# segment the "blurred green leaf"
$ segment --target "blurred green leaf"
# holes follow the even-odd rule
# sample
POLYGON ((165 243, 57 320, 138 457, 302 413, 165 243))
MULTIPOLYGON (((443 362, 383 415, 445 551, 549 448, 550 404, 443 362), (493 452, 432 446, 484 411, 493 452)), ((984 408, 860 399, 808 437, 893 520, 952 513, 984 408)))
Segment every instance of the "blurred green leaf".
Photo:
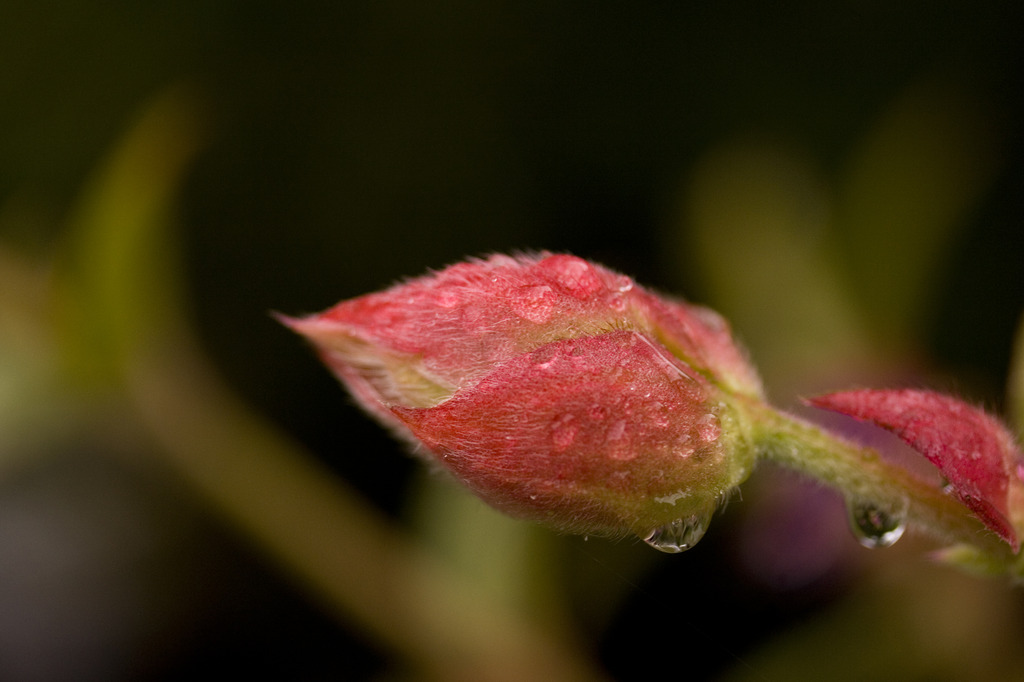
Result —
POLYGON ((848 292, 841 287, 829 241, 829 196, 822 181, 809 162, 789 148, 758 139, 744 139, 715 148, 697 164, 684 198, 686 229, 681 230, 676 249, 679 261, 697 268, 707 286, 711 304, 727 316, 750 347, 768 385, 777 389, 790 385, 815 367, 844 365, 867 354, 865 341, 848 292))
POLYGON ((57 372, 53 362, 53 341, 47 315, 46 296, 48 291, 45 268, 0 243, 0 468, 10 465, 14 456, 33 448, 22 448, 22 444, 44 433, 52 436, 56 424, 63 424, 68 421, 58 417, 62 407, 56 399, 57 372))
POLYGON ((851 271, 859 303, 864 306, 878 339, 899 345, 914 341, 934 301, 929 300, 956 241, 956 233, 975 204, 990 185, 1000 160, 997 151, 997 115, 962 88, 924 83, 909 89, 893 102, 855 149, 840 193, 838 219, 845 235, 845 260, 851 271))
POLYGON ((556 586, 554 549, 558 539, 541 526, 516 520, 485 505, 481 500, 438 472, 431 471, 422 474, 411 501, 410 516, 423 537, 433 547, 437 547, 454 571, 458 572, 468 584, 472 584, 496 603, 558 625, 565 619, 565 595, 559 592, 556 586))
POLYGON ((99 167, 80 196, 69 220, 67 240, 57 259, 56 307, 59 336, 66 367, 75 376, 105 383, 117 378, 119 369, 140 346, 157 342, 170 326, 169 316, 182 308, 177 280, 175 246, 167 228, 175 199, 188 165, 200 147, 203 126, 197 99, 187 89, 180 87, 166 90, 146 106, 141 115, 99 167))

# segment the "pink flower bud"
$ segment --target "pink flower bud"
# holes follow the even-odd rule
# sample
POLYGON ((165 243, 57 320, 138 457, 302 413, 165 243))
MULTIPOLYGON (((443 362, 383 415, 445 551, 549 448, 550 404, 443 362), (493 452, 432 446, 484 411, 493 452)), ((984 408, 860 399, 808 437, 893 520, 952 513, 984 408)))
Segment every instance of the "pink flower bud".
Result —
POLYGON ((1017 552, 1020 545, 1010 510, 1011 488, 1024 486, 1018 474, 1024 459, 1010 432, 997 420, 981 410, 952 397, 929 391, 905 389, 901 390, 854 390, 823 395, 807 401, 812 405, 869 421, 894 433, 938 467, 949 484, 949 488, 986 526, 997 534, 1017 552))
POLYGON ((657 535, 667 525, 687 537, 679 548, 696 541, 717 504, 748 475, 754 457, 738 413, 729 404, 736 395, 760 397, 760 382, 719 316, 707 309, 659 297, 634 284, 630 278, 573 256, 542 254, 465 262, 380 292, 343 302, 321 314, 284 322, 314 342, 325 361, 368 412, 417 444, 488 503, 515 516, 544 521, 562 529, 587 533, 657 535))

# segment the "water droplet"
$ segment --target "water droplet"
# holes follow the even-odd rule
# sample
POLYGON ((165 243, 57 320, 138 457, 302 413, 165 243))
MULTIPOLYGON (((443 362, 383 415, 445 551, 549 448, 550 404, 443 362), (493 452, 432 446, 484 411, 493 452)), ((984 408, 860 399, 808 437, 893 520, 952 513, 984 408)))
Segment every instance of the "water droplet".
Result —
POLYGON ((894 544, 903 534, 905 527, 906 502, 902 509, 894 511, 884 509, 870 502, 858 501, 848 502, 849 520, 854 533, 861 545, 870 548, 888 547, 894 544))
POLYGON ((559 358, 557 351, 553 346, 549 344, 538 349, 531 354, 531 358, 536 368, 543 370, 548 370, 555 366, 559 358))
POLYGON ((709 524, 712 512, 696 514, 673 521, 652 531, 644 540, 649 545, 660 551, 668 553, 680 553, 693 547, 703 536, 709 524))
POLYGON ((671 423, 670 408, 660 401, 654 401, 651 407, 650 421, 659 428, 667 428, 671 423))
POLYGON ((567 413, 554 419, 552 423, 552 430, 551 437, 556 450, 560 451, 569 447, 574 441, 579 429, 574 415, 567 413))
POLYGON ((721 434, 721 425, 717 416, 713 414, 706 414, 697 421, 696 428, 699 437, 704 441, 709 443, 718 439, 721 434))
POLYGON ((631 291, 634 285, 633 279, 625 275, 620 275, 616 281, 616 285, 615 287, 618 292, 625 293, 631 291))
POLYGON ((680 490, 668 495, 654 497, 654 500, 659 503, 674 506, 680 499, 684 499, 690 495, 690 490, 680 490))
POLYGON ((550 286, 539 284, 519 287, 510 293, 509 304, 515 314, 522 318, 534 323, 540 324, 548 321, 552 316, 555 310, 557 300, 557 296, 550 286))
POLYGON ((608 456, 617 460, 628 461, 636 458, 639 454, 634 444, 630 438, 627 438, 628 432, 628 426, 627 421, 622 418, 613 422, 606 433, 606 440, 608 456))
POLYGON ((567 255, 554 255, 543 260, 538 267, 550 274, 559 285, 568 293, 574 297, 584 301, 605 286, 595 270, 588 262, 578 257, 567 255))

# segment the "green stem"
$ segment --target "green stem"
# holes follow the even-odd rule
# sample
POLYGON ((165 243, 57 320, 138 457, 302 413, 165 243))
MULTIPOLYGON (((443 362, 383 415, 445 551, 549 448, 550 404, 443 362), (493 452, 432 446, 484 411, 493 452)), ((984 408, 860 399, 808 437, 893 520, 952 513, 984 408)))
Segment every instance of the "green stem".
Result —
POLYGON ((758 456, 803 473, 840 491, 847 499, 872 503, 882 509, 895 510, 906 507, 906 526, 926 533, 944 542, 970 544, 995 562, 1007 566, 1013 558, 1009 547, 986 528, 963 504, 934 485, 927 483, 883 459, 875 450, 846 441, 811 423, 777 410, 763 403, 752 402, 742 407, 753 423, 753 437, 758 456))

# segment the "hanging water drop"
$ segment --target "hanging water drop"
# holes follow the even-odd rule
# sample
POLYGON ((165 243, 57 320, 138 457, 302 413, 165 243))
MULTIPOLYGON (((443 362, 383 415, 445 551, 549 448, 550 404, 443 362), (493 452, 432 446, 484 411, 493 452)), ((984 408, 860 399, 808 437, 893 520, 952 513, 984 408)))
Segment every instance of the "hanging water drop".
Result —
POLYGON ((892 546, 903 535, 905 528, 906 503, 902 504, 902 509, 893 511, 885 509, 871 502, 857 501, 848 502, 849 519, 851 527, 860 544, 869 548, 876 548, 892 546))
POLYGON ((694 514, 684 518, 678 519, 653 530, 644 540, 649 545, 665 553, 679 553, 692 548, 703 536, 710 522, 712 512, 694 514))

